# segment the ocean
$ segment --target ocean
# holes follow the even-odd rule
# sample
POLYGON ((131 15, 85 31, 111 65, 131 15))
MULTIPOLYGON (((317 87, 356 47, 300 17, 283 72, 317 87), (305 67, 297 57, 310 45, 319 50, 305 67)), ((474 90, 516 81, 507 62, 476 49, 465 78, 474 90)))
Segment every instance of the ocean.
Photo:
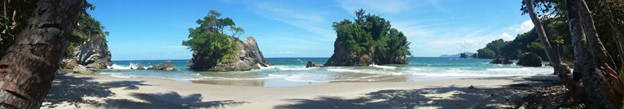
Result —
POLYGON ((168 79, 183 82, 188 82, 209 84, 226 85, 261 86, 262 87, 284 87, 301 86, 322 84, 334 82, 408 82, 427 81, 469 78, 498 77, 521 76, 544 75, 548 75, 553 73, 553 69, 549 66, 539 67, 525 67, 514 65, 501 65, 489 64, 490 59, 455 58, 447 57, 411 57, 407 65, 376 65, 352 67, 329 67, 305 68, 305 63, 309 60, 323 65, 329 58, 268 58, 266 59, 274 65, 257 70, 247 71, 219 72, 197 72, 189 70, 187 64, 189 60, 135 60, 113 61, 113 66, 109 69, 99 70, 100 74, 108 75, 121 78, 149 78, 168 79), (177 69, 176 71, 135 70, 129 68, 138 64, 148 67, 164 61, 171 61, 177 69))

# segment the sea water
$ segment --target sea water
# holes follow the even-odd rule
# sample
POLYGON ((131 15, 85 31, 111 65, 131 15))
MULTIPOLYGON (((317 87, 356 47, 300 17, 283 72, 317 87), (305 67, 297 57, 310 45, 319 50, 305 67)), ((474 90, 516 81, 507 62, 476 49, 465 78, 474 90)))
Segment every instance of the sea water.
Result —
POLYGON ((152 78, 176 80, 176 81, 224 85, 237 85, 254 86, 271 87, 300 86, 321 84, 335 82, 410 82, 421 81, 444 80, 466 78, 500 77, 519 76, 547 75, 553 73, 553 69, 549 66, 539 67, 525 67, 514 65, 505 65, 489 64, 490 59, 453 58, 443 57, 414 57, 409 59, 409 64, 401 65, 375 65, 351 67, 325 67, 305 68, 306 61, 311 61, 321 64, 326 62, 329 58, 267 58, 268 61, 273 64, 272 66, 250 71, 214 72, 197 72, 188 69, 188 60, 136 60, 114 61, 110 69, 100 70, 101 74, 109 75, 114 77, 127 78, 152 78), (129 69, 138 65, 148 67, 165 61, 171 61, 177 69, 177 71, 137 70, 129 69))

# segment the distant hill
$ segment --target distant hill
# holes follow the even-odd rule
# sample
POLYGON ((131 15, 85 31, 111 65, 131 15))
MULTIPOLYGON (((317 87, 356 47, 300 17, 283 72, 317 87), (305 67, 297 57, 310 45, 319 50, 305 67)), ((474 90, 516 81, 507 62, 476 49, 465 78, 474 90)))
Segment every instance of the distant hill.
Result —
MULTIPOLYGON (((462 53, 458 53, 456 54, 447 54, 441 55, 438 57, 460 57, 460 54, 462 53)), ((465 52, 469 58, 471 56, 476 53, 469 52, 465 52)))

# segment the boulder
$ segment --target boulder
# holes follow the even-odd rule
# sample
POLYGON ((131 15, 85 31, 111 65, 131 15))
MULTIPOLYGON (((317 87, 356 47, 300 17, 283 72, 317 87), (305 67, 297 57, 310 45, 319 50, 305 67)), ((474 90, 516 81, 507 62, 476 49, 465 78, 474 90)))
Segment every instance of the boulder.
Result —
POLYGON ((61 64, 61 68, 64 69, 72 69, 77 66, 78 66, 78 64, 76 60, 74 59, 63 59, 61 64))
POLYGON ((522 55, 516 64, 517 65, 531 67, 541 67, 542 65, 542 61, 541 57, 533 53, 529 53, 522 55))
POLYGON ((194 52, 193 56, 188 65, 191 70, 200 71, 244 71, 256 69, 260 69, 262 67, 266 67, 271 64, 267 61, 266 61, 261 51, 260 51, 256 41, 253 37, 249 36, 245 41, 243 41, 237 38, 231 37, 230 38, 240 45, 239 51, 235 53, 238 54, 238 58, 236 60, 229 62, 218 62, 219 59, 213 58, 194 52), (215 63, 209 63, 211 62, 217 62, 215 63))
POLYGON ((321 65, 313 62, 312 61, 308 61, 306 65, 306 68, 315 67, 321 67, 321 65))
POLYGON ((92 71, 86 67, 82 65, 78 65, 74 67, 72 71, 74 72, 72 73, 93 73, 93 71, 92 71))
POLYGON ((74 58, 78 64, 83 65, 89 68, 100 69, 105 69, 112 65, 111 58, 111 53, 108 48, 108 46, 105 40, 103 35, 99 34, 93 34, 95 35, 90 35, 84 43, 74 48, 74 52, 73 54, 74 58))
POLYGON ((155 65, 152 65, 154 66, 148 68, 148 70, 158 70, 171 71, 175 71, 176 69, 174 65, 169 61, 166 61, 159 64, 155 65))
POLYGON ((141 70, 145 70, 145 67, 143 65, 137 64, 135 65, 130 67, 130 69, 141 70))
POLYGON ((510 58, 506 58, 505 56, 505 58, 499 57, 500 58, 496 58, 489 63, 492 64, 513 64, 513 62, 510 58))
POLYGON ((469 56, 465 53, 460 53, 460 58, 467 58, 469 56))

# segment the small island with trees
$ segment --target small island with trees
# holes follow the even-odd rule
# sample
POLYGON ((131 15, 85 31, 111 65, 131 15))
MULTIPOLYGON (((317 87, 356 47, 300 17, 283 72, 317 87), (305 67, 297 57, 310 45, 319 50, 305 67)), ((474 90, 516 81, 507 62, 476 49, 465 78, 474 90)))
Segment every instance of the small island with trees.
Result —
POLYGON ((409 43, 405 35, 397 29, 391 27, 390 22, 379 16, 368 14, 362 9, 355 11, 356 18, 352 21, 346 19, 339 22, 334 22, 333 27, 337 34, 337 37, 334 43, 334 53, 324 66, 367 66, 373 64, 377 64, 381 65, 386 64, 407 64, 408 60, 407 55, 411 55, 409 48, 409 43))
POLYGON ((221 13, 215 10, 210 10, 209 15, 201 19, 199 19, 195 22, 200 26, 189 29, 189 40, 183 41, 183 45, 188 47, 193 52, 193 56, 188 65, 192 70, 199 71, 243 71, 255 69, 259 69, 262 67, 266 67, 270 65, 268 61, 265 60, 263 55, 259 49, 256 40, 250 36, 244 42, 235 36, 242 34, 244 31, 241 27, 237 27, 232 19, 228 18, 221 18, 221 13))

